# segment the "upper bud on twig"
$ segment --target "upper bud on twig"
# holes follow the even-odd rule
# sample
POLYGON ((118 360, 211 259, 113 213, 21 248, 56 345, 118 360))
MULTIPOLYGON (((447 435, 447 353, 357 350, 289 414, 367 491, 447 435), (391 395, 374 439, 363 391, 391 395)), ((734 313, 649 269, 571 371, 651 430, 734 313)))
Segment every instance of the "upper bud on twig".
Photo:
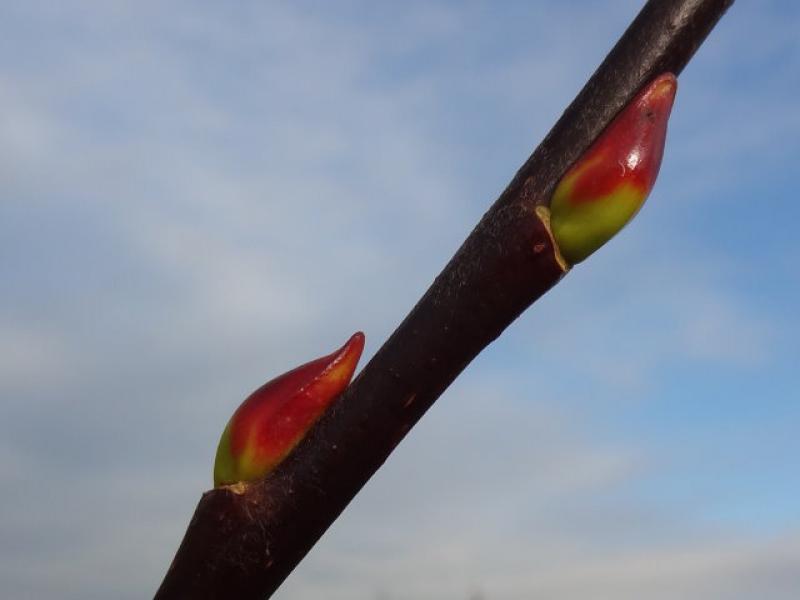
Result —
POLYGON ((564 258, 571 264, 582 261, 610 239, 639 211, 653 186, 660 167, 666 135, 667 125, 677 87, 677 80, 673 74, 665 73, 650 82, 637 95, 612 121, 589 148, 569 169, 555 188, 550 204, 552 233, 564 258))

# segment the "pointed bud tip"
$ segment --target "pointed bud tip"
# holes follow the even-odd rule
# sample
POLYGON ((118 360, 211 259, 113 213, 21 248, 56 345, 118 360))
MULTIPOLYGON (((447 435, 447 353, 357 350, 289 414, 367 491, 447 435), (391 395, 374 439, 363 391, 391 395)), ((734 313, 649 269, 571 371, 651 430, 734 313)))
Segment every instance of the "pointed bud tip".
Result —
POLYGON ((360 331, 353 334, 343 346, 331 355, 330 365, 322 376, 331 382, 337 380, 347 385, 352 377, 363 350, 365 342, 365 335, 360 331))
POLYGON ((365 336, 363 332, 357 331, 347 341, 342 348, 342 351, 351 352, 357 352, 359 356, 363 350, 365 342, 365 336))
POLYGON ((671 113, 672 108, 677 91, 678 83, 677 78, 671 73, 664 73, 655 79, 641 91, 635 100, 642 108, 653 112, 656 125, 666 128, 666 123, 671 113))
POLYGON ((645 90, 645 94, 651 97, 655 100, 664 100, 669 102, 670 107, 676 94, 678 82, 674 74, 667 72, 657 77, 645 90))

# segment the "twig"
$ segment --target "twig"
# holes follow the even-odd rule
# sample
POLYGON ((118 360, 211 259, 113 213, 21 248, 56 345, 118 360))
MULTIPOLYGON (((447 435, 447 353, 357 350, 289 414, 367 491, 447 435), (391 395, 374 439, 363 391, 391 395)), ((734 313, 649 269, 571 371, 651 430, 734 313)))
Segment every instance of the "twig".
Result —
POLYGON ((422 415, 474 357, 566 273, 545 226, 535 208, 548 202, 557 181, 639 89, 654 76, 667 71, 678 74, 733 0, 650 0, 567 110, 463 244, 420 301, 346 391, 285 461, 263 481, 214 489, 203 495, 175 558, 155 598, 160 599, 236 598, 242 600, 270 597, 422 415))

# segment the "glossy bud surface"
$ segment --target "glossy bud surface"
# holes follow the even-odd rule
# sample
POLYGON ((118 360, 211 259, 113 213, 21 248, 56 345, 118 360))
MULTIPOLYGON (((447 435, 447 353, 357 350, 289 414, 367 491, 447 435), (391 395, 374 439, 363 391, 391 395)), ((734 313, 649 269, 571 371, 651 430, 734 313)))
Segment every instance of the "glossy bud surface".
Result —
POLYGON ((218 486, 262 478, 288 455, 327 408, 349 384, 364 346, 364 334, 359 332, 352 336, 342 348, 331 354, 300 366, 268 382, 248 397, 233 414, 220 439, 214 469, 214 485, 218 486))
POLYGON ((552 232, 562 255, 570 265, 583 260, 604 244, 629 222, 642 206, 654 184, 661 164, 668 122, 677 87, 677 80, 670 72, 659 76, 643 88, 637 95, 615 118, 592 145, 570 168, 557 185, 551 200, 550 215, 552 232))

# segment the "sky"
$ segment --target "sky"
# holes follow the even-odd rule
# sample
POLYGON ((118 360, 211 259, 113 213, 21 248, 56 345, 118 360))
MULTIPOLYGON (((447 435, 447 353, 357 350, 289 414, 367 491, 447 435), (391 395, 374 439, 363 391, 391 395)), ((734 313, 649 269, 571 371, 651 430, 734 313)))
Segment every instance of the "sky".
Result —
MULTIPOLYGON (((0 574, 4 598, 133 599, 154 594, 202 492, 209 488, 217 440, 230 414, 249 392, 281 372, 334 350, 356 329, 366 332, 365 363, 410 309, 616 41, 642 3, 633 1, 525 2, 152 2, 0 2, 0 574)), ((474 361, 428 413, 275 595, 278 600, 579 600, 704 600, 795 599, 800 588, 800 405, 796 388, 800 349, 800 244, 794 175, 800 158, 800 4, 765 0, 735 3, 681 76, 659 181, 636 221, 540 300, 474 361)))

